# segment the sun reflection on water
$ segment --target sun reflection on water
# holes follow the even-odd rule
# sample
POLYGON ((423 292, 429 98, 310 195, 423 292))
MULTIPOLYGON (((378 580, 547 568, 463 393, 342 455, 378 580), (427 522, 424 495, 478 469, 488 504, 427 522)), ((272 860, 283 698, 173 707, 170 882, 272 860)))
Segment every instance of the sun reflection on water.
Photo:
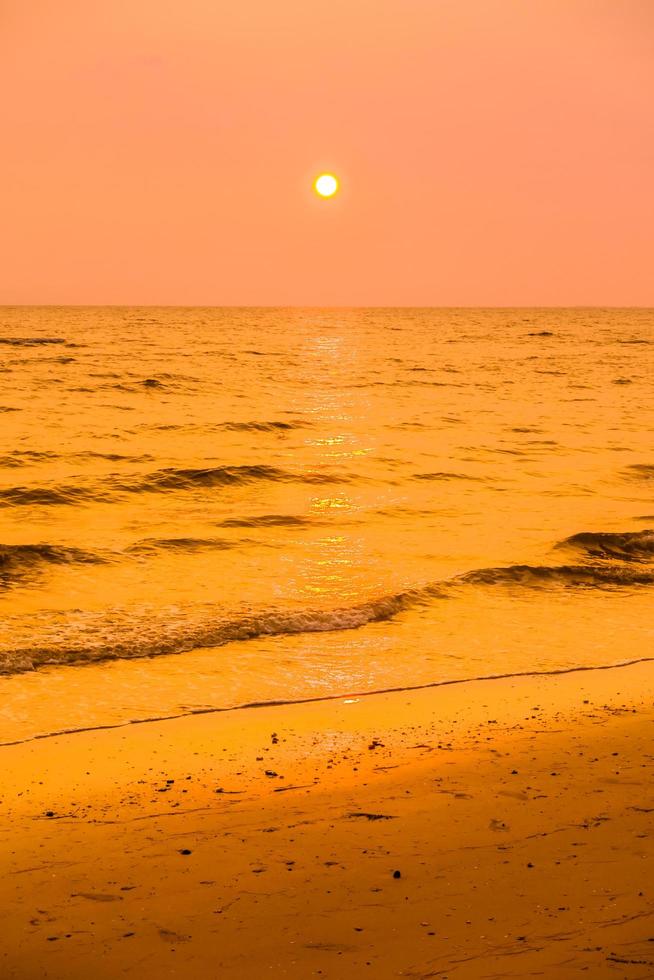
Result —
MULTIPOLYGON (((328 473, 338 480, 341 474, 344 482, 351 478, 358 461, 372 453, 374 448, 370 441, 369 428, 365 423, 368 413, 367 395, 360 389, 350 387, 346 382, 359 371, 362 353, 358 348, 356 337, 345 331, 330 333, 318 332, 306 337, 303 357, 307 365, 307 373, 313 380, 304 393, 306 402, 302 410, 319 422, 322 433, 317 437, 308 437, 304 444, 310 459, 308 472, 316 475, 328 473)), ((309 605, 337 606, 359 600, 365 585, 369 555, 367 546, 361 532, 352 527, 344 533, 326 533, 305 543, 303 556, 296 566, 296 587, 309 605)), ((338 487, 331 492, 313 495, 308 502, 308 510, 324 524, 339 523, 350 515, 354 516, 364 509, 363 503, 338 487)))

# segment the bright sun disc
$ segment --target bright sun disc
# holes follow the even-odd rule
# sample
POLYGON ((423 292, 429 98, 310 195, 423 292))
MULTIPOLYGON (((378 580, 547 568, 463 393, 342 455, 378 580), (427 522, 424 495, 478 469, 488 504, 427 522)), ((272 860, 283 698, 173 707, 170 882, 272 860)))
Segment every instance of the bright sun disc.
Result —
POLYGON ((330 174, 321 174, 316 180, 314 186, 317 193, 323 197, 331 197, 337 192, 339 185, 337 178, 330 174))

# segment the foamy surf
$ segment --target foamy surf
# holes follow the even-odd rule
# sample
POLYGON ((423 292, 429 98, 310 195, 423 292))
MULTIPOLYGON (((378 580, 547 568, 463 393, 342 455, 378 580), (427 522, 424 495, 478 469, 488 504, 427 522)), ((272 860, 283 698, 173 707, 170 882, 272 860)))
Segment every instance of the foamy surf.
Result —
MULTIPOLYGON (((0 673, 11 674, 53 665, 68 666, 117 659, 130 659, 180 654, 199 648, 214 648, 265 637, 357 630, 377 622, 393 620, 403 612, 444 599, 456 600, 462 590, 493 587, 507 589, 514 595, 528 599, 531 593, 545 589, 604 590, 622 590, 654 586, 654 567, 642 567, 645 562, 654 561, 654 531, 625 533, 581 533, 563 541, 556 547, 580 547, 589 558, 588 564, 570 565, 516 565, 475 569, 444 580, 420 585, 360 603, 336 608, 286 611, 282 609, 264 609, 255 614, 230 619, 220 615, 218 606, 208 622, 194 624, 186 623, 183 628, 163 631, 157 636, 148 635, 142 623, 123 621, 117 634, 112 622, 96 622, 93 631, 62 637, 50 646, 0 649, 0 673), (620 563, 592 563, 598 557, 623 559, 620 563)), ((0 569, 11 574, 11 561, 16 565, 15 575, 21 575, 21 562, 29 568, 44 563, 93 563, 107 560, 97 554, 42 545, 19 547, 0 552, 0 569)), ((229 548, 231 543, 220 539, 182 539, 147 539, 130 547, 130 552, 147 556, 162 551, 182 551, 194 553, 229 548)))

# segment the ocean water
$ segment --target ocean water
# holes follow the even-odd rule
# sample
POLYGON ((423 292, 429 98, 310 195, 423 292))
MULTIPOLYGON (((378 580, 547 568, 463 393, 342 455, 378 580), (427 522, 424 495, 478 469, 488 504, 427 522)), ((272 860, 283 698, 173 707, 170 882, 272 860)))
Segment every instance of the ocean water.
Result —
POLYGON ((600 310, 91 308, 1 308, 0 320, 0 743, 54 732, 261 702, 340 696, 485 676, 605 665, 653 656, 654 540, 654 310, 600 310))

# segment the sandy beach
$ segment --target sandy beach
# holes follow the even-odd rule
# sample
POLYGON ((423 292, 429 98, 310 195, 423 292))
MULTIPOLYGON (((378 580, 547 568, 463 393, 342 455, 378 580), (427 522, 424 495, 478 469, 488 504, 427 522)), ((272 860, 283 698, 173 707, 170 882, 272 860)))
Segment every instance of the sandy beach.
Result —
POLYGON ((3 921, 0 974, 8 980, 111 980, 118 977, 413 977, 654 977, 654 903, 653 770, 654 673, 650 662, 621 668, 466 683, 419 691, 209 714, 35 740, 2 749, 0 909, 3 921))

